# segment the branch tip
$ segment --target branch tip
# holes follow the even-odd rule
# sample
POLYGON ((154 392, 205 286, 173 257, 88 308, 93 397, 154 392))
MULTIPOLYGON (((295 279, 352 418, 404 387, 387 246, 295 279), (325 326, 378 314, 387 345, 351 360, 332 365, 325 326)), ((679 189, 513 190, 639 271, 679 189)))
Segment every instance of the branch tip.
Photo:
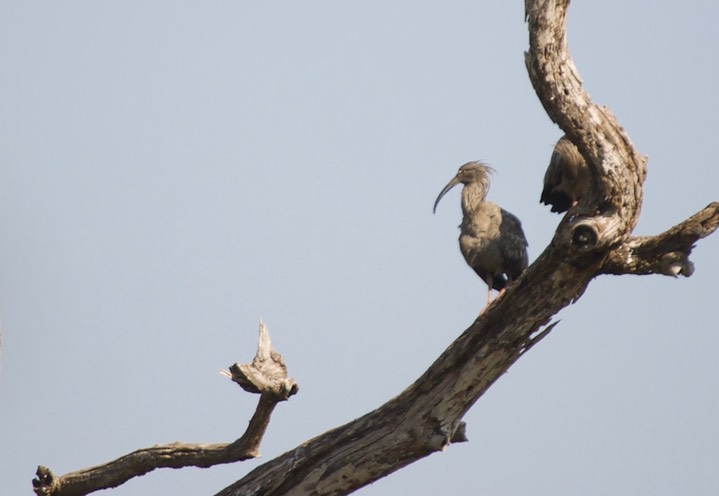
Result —
POLYGON ((58 482, 51 470, 47 467, 40 465, 36 471, 36 478, 32 479, 33 490, 37 496, 49 496, 54 494, 58 489, 58 482))
POLYGON ((268 395, 275 398, 279 401, 284 401, 299 391, 299 385, 287 374, 287 367, 281 355, 272 348, 269 332, 266 325, 260 320, 257 352, 251 364, 234 364, 229 367, 229 373, 223 374, 241 386, 245 391, 256 394, 268 395))
POLYGON ((457 423, 457 427, 452 435, 451 442, 454 443, 468 442, 469 440, 466 434, 466 424, 463 420, 457 423))

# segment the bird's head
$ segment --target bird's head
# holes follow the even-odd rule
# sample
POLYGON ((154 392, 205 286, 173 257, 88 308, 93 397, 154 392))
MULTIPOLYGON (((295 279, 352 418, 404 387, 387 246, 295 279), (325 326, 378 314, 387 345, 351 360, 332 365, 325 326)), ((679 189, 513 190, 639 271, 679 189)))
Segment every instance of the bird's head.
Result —
POLYGON ((491 182, 491 174, 496 171, 488 165, 478 161, 473 161, 464 164, 459 168, 457 173, 443 189, 438 196, 433 207, 433 212, 436 212, 437 205, 445 194, 451 189, 458 184, 468 185, 472 184, 478 186, 480 190, 482 200, 489 189, 491 182))

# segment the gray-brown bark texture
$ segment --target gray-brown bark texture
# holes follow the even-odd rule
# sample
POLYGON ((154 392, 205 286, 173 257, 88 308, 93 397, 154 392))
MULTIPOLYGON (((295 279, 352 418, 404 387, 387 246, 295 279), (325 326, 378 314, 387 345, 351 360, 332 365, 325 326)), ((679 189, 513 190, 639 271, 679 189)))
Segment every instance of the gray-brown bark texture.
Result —
POLYGON ((550 245, 517 281, 454 342, 416 382, 391 401, 363 417, 324 434, 267 463, 218 494, 224 496, 247 494, 280 495, 344 495, 431 453, 446 448, 463 429, 462 416, 507 369, 554 326, 543 328, 557 312, 580 297, 591 279, 602 273, 665 273, 690 275, 687 257, 694 242, 714 231, 719 221, 718 205, 711 205, 690 219, 656 238, 630 238, 641 208, 642 187, 646 174, 646 158, 635 151, 628 136, 608 109, 594 104, 585 90, 568 52, 565 35, 568 0, 527 0, 525 4, 531 44, 525 58, 532 85, 548 114, 576 144, 593 170, 592 195, 584 199, 563 218, 550 245))
MULTIPOLYGON (((632 237, 642 204, 642 188, 646 173, 646 158, 635 151, 629 138, 609 110, 591 102, 567 50, 565 26, 569 0, 525 0, 530 42, 525 59, 531 82, 548 115, 577 146, 592 170, 591 194, 570 210, 559 225, 551 243, 533 264, 461 334, 415 383, 384 405, 362 417, 319 436, 253 470, 247 476, 218 493, 223 496, 256 495, 345 495, 432 453, 464 440, 463 415, 508 368, 552 329, 551 317, 581 296, 589 282, 599 274, 642 274, 691 275, 693 267, 688 257, 695 242, 715 231, 719 222, 719 204, 715 203, 657 237, 632 237)), ((87 494, 60 490, 47 494, 87 494)))
POLYGON ((107 463, 73 472, 57 477, 47 467, 39 466, 32 482, 34 491, 39 496, 61 495, 66 496, 81 496, 100 490, 118 486, 135 477, 143 475, 158 468, 206 467, 246 460, 259 456, 259 446, 269 423, 272 411, 279 402, 286 400, 298 391, 298 386, 287 374, 287 369, 281 356, 272 349, 268 331, 264 324, 260 322, 259 342, 256 355, 250 364, 233 364, 228 370, 221 373, 236 382, 245 390, 260 395, 258 405, 244 434, 233 443, 213 444, 195 444, 177 443, 140 449, 107 463))

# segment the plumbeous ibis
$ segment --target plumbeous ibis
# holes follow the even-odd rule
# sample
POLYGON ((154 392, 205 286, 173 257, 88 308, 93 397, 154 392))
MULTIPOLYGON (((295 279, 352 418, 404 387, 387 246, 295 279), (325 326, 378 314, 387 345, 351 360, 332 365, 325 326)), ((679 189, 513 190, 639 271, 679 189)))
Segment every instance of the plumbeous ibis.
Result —
POLYGON ((551 206, 551 211, 561 213, 576 205, 589 188, 590 179, 588 167, 578 148, 565 135, 556 143, 549 165, 545 174, 543 188, 539 202, 551 206))
POLYGON ((503 291, 509 283, 518 278, 528 266, 527 243, 520 221, 517 217, 494 203, 486 200, 491 180, 490 175, 494 169, 483 163, 474 161, 462 165, 455 176, 444 188, 436 199, 433 210, 435 211, 440 200, 452 188, 458 184, 462 183, 461 203, 463 215, 459 239, 460 250, 467 263, 488 286, 488 303, 490 302, 492 289, 503 291))

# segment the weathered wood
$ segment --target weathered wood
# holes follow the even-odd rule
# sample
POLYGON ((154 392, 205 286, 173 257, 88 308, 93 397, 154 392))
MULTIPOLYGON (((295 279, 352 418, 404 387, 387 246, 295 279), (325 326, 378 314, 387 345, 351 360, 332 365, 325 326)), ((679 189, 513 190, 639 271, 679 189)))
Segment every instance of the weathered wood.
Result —
MULTIPOLYGON (((462 417, 492 384, 518 359, 552 330, 556 323, 547 325, 554 314, 580 297, 591 280, 601 273, 657 273, 690 275, 689 253, 695 241, 713 232, 719 223, 719 205, 715 203, 658 237, 631 238, 641 208, 643 183, 646 173, 646 159, 634 150, 630 140, 609 110, 594 104, 586 93, 566 47, 566 17, 569 0, 525 0, 531 45, 524 58, 534 89, 548 114, 577 146, 592 170, 591 192, 560 222, 552 242, 523 275, 509 286, 410 387, 381 407, 351 422, 327 432, 256 468, 243 478, 217 494, 225 496, 254 495, 345 495, 436 451, 445 450, 452 442, 466 440, 462 417)), ((233 379, 250 390, 258 389, 265 379, 252 378, 255 371, 264 369, 259 361, 256 370, 239 368, 233 379)), ((38 480, 44 484, 49 474, 42 472, 38 480)), ((279 388, 291 395, 292 385, 279 388)), ((88 494, 65 492, 51 494, 88 494)))
POLYGON ((583 199, 575 215, 562 220, 551 244, 532 266, 467 329, 412 386, 383 406, 361 418, 328 432, 265 464, 218 494, 224 496, 247 494, 280 495, 345 495, 433 452, 447 447, 463 416, 485 391, 528 349, 552 329, 540 329, 562 308, 579 298, 592 278, 598 273, 609 250, 625 241, 636 224, 642 202, 642 184, 646 173, 644 157, 635 152, 629 139, 610 112, 593 104, 582 88, 581 81, 566 49, 565 24, 568 1, 539 0, 526 2, 530 34, 530 48, 525 57, 534 88, 548 113, 577 144, 594 171, 595 187, 592 195, 583 199))
MULTIPOLYGON (((558 124, 583 155, 592 173, 592 194, 581 200, 572 218, 565 217, 565 222, 583 223, 582 217, 589 217, 588 223, 597 226, 616 226, 605 231, 601 229, 594 231, 598 236, 589 249, 600 250, 615 246, 628 237, 637 222, 642 201, 642 186, 646 176, 646 158, 635 151, 628 136, 608 109, 594 104, 587 93, 583 90, 582 81, 567 49, 566 34, 566 17, 569 0, 525 0, 526 17, 529 24, 530 50, 525 53, 525 63, 533 86, 549 117, 558 124)), ((577 246, 584 247, 585 243, 577 242, 577 246)), ((570 235, 567 239, 578 238, 570 235)), ((560 223, 560 230, 565 227, 560 223)))
POLYGON ((276 495, 312 494, 331 495, 347 494, 431 453, 446 449, 461 424, 461 418, 480 396, 530 347, 545 335, 540 332, 555 308, 565 306, 581 295, 591 274, 595 272, 600 263, 596 262, 575 265, 564 263, 555 249, 546 252, 521 278, 491 304, 485 311, 435 362, 412 386, 380 408, 354 421, 319 436, 259 467, 242 479, 217 494, 224 496, 249 494, 276 495))
POLYGON ((383 406, 367 415, 316 438, 258 468, 218 494, 225 496, 247 494, 279 495, 284 494, 346 494, 433 452, 447 447, 462 417, 477 400, 533 343, 532 339, 556 312, 579 297, 600 267, 609 247, 615 246, 628 237, 636 221, 641 203, 641 184, 645 175, 643 158, 634 152, 629 141, 612 115, 595 106, 583 90, 566 48, 564 23, 568 2, 537 1, 527 3, 531 36, 527 62, 534 88, 548 112, 575 141, 594 167, 598 185, 594 195, 583 201, 583 214, 561 222, 552 243, 531 267, 458 338, 412 386, 383 406), (579 250, 571 250, 576 225, 595 226, 596 240, 579 250))
POLYGON ((280 399, 287 399, 298 392, 299 388, 296 382, 288 376, 286 365, 281 355, 272 349, 269 333, 264 323, 261 320, 260 325, 258 349, 251 364, 235 364, 229 367, 229 375, 224 370, 222 373, 236 382, 244 389, 251 393, 262 393, 280 399))
POLYGON ((258 405, 244 434, 233 443, 211 444, 188 444, 180 442, 140 449, 107 463, 58 476, 54 475, 49 468, 42 466, 38 467, 32 488, 38 496, 81 496, 103 489, 116 487, 135 477, 141 476, 157 468, 179 468, 191 466, 204 468, 220 464, 234 463, 259 456, 259 446, 269 423, 275 406, 297 392, 298 386, 287 374, 287 370, 281 356, 272 349, 267 329, 261 321, 258 351, 252 363, 245 365, 235 364, 229 368, 239 371, 237 376, 233 373, 223 371, 224 375, 239 383, 245 390, 260 394, 258 405))
POLYGON ((640 275, 661 274, 676 277, 680 275, 690 277, 695 269, 689 257, 697 241, 715 232, 719 224, 719 202, 714 202, 688 219, 660 234, 655 236, 631 237, 621 245, 609 253, 600 270, 601 273, 617 275, 630 274, 640 275))

